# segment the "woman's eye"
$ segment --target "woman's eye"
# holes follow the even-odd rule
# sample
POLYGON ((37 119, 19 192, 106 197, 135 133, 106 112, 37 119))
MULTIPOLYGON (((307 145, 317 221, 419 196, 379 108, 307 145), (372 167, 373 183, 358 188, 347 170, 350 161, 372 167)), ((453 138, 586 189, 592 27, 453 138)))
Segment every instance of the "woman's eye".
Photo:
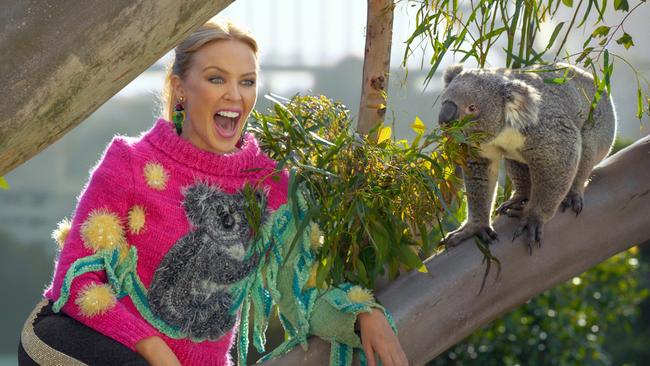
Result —
POLYGON ((243 85, 248 86, 254 86, 256 82, 255 80, 249 79, 247 80, 243 80, 242 83, 243 85))
POLYGON ((224 79, 220 77, 213 77, 208 79, 211 83, 217 84, 221 84, 224 83, 224 79))

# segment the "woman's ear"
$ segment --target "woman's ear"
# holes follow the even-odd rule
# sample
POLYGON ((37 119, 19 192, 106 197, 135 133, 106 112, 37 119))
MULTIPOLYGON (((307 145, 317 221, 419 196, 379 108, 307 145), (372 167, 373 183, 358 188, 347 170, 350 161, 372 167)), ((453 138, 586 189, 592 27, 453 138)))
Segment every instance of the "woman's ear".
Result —
POLYGON ((178 75, 174 74, 173 73, 170 77, 172 95, 169 97, 172 97, 175 104, 181 97, 185 98, 185 92, 183 88, 182 81, 182 80, 178 75))

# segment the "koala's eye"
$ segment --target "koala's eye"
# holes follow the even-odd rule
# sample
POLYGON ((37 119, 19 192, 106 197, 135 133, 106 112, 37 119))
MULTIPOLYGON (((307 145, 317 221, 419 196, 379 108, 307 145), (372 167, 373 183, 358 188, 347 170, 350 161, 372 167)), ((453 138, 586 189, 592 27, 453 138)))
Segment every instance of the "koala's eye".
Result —
POLYGON ((468 113, 472 114, 476 114, 478 111, 478 107, 474 104, 470 104, 467 108, 468 113))

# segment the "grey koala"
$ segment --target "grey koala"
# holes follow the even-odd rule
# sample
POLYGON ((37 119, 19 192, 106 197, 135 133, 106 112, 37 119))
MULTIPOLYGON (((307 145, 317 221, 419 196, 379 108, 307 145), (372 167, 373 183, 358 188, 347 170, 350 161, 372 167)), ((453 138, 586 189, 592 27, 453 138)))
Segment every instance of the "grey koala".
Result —
MULTIPOLYGON (((148 294, 149 305, 154 315, 187 334, 191 338, 198 341, 206 339, 216 340, 233 327, 236 318, 228 313, 233 300, 228 291, 230 285, 248 275, 260 260, 256 254, 247 260, 243 260, 251 242, 251 230, 245 214, 245 195, 241 192, 232 195, 222 192, 219 188, 198 182, 185 190, 183 204, 186 214, 194 229, 177 241, 165 256, 156 270, 148 294)), ((258 191, 256 197, 262 213, 266 213, 266 196, 258 191)))
POLYGON ((605 93, 598 103, 593 113, 593 120, 588 120, 590 105, 595 93, 593 75, 566 63, 520 69, 463 69, 462 65, 452 66, 445 70, 441 109, 439 115, 439 124, 444 125, 467 116, 475 121, 467 129, 487 133, 488 139, 479 145, 479 156, 470 159, 464 172, 464 177, 468 206, 467 220, 459 229, 448 234, 444 241, 448 245, 453 246, 475 235, 487 242, 498 239, 490 221, 500 159, 505 159, 505 169, 515 188, 513 196, 497 209, 497 213, 520 218, 520 222, 512 240, 527 231, 527 243, 531 252, 533 244, 541 245, 544 224, 550 220, 560 205, 562 210, 571 209, 578 215, 583 207, 584 186, 594 166, 609 153, 615 135, 616 119, 613 102, 605 93), (562 78, 566 76, 563 84, 546 83, 543 79, 562 78))

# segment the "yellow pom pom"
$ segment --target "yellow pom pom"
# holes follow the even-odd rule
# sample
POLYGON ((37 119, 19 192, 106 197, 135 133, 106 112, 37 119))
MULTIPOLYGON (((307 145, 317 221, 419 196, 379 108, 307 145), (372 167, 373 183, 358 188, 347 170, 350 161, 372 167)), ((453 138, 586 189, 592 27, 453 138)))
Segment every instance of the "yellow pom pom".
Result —
POLYGON ((57 243, 59 248, 62 249, 64 245, 66 239, 71 228, 71 223, 66 217, 57 224, 57 228, 53 231, 51 236, 57 243))
POLYGON ((374 301, 374 298, 371 291, 360 286, 353 286, 348 292, 348 298, 352 301, 358 303, 366 303, 374 301))
POLYGON ((145 222, 145 208, 139 205, 135 205, 129 210, 128 217, 128 223, 130 232, 134 234, 139 234, 144 226, 145 222))
POLYGON ((116 302, 115 296, 112 290, 108 284, 91 284, 84 287, 79 293, 75 302, 79 307, 82 315, 86 317, 91 317, 103 314, 112 308, 116 302))
POLYGON ((312 222, 311 224, 310 239, 311 248, 314 250, 318 250, 322 246, 324 242, 324 238, 322 232, 319 227, 316 223, 312 222))
POLYGON ((115 214, 103 208, 92 211, 82 225, 81 230, 81 235, 86 247, 96 252, 107 249, 117 249, 127 244, 119 217, 115 214))
POLYGON ((165 189, 169 176, 165 169, 162 165, 158 163, 149 162, 145 165, 143 173, 146 181, 149 186, 154 189, 161 191, 165 189))

